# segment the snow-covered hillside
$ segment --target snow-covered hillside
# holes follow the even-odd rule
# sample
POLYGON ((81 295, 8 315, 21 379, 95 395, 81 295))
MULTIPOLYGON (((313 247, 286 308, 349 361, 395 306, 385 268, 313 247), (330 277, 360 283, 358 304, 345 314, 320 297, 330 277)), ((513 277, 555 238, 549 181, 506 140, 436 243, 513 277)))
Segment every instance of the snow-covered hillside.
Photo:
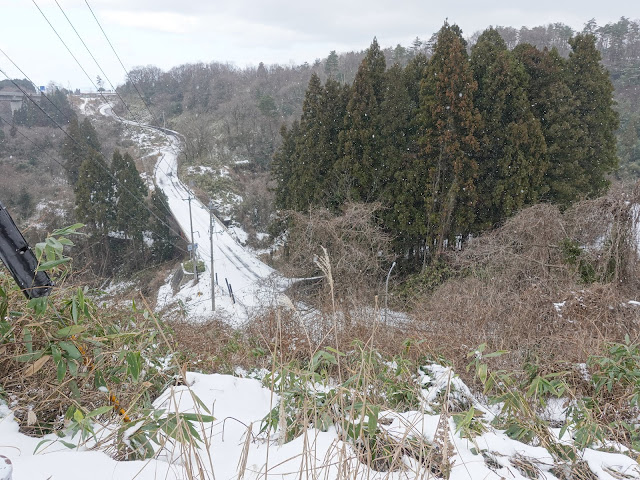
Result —
MULTIPOLYGON (((225 227, 219 219, 213 217, 213 228, 210 229, 210 212, 178 178, 178 157, 181 143, 178 132, 137 124, 120 118, 114 115, 109 104, 100 107, 100 114, 114 117, 134 127, 152 132, 156 139, 153 146, 160 156, 154 171, 154 187, 162 189, 168 198, 171 211, 179 224, 185 239, 191 240, 190 207, 193 221, 194 241, 198 258, 204 262, 206 271, 199 275, 199 281, 189 281, 174 295, 171 284, 171 278, 167 279, 167 284, 159 290, 157 305, 159 309, 173 303, 180 303, 190 319, 204 319, 212 316, 211 287, 211 237, 213 241, 213 260, 215 291, 215 313, 235 326, 246 320, 251 311, 271 303, 286 281, 270 267, 262 262, 240 244, 235 233, 225 227), (157 138, 163 138, 160 146, 157 138)), ((133 139, 139 141, 145 137, 137 136, 133 139)))

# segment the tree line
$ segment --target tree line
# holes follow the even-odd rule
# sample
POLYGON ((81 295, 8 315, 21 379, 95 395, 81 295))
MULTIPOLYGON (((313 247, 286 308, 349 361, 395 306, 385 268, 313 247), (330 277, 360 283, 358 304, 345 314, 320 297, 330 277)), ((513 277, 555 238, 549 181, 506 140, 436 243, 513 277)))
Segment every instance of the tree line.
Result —
POLYGON ((306 211, 312 206, 324 206, 338 212, 347 201, 381 204, 378 221, 385 230, 393 235, 396 253, 419 265, 438 257, 448 245, 498 225, 521 208, 545 200, 565 207, 580 199, 598 196, 608 188, 607 175, 617 168, 615 136, 619 118, 613 108, 613 88, 607 71, 601 64, 595 36, 587 33, 571 36, 568 59, 556 50, 521 43, 511 51, 496 28, 484 31, 470 50, 458 26, 445 24, 434 40, 431 58, 419 52, 404 67, 397 63, 387 69, 385 56, 374 38, 350 86, 341 83, 330 75, 323 84, 318 74, 312 74, 305 96, 300 119, 281 129, 282 143, 274 156, 272 171, 276 183, 276 204, 279 209, 306 211))
MULTIPOLYGON (((330 78, 341 84, 352 84, 366 51, 340 52, 332 51, 326 58, 299 65, 261 65, 240 68, 231 64, 216 62, 180 65, 167 71, 151 66, 133 68, 126 84, 117 88, 129 104, 139 102, 138 89, 154 114, 156 124, 165 124, 185 135, 184 153, 179 160, 183 163, 197 165, 233 164, 238 158, 250 160, 234 167, 239 174, 269 171, 272 155, 281 147, 283 137, 278 134, 281 124, 291 125, 301 117, 306 88, 313 73, 318 76, 323 85, 330 78)), ((594 35, 596 47, 602 55, 602 62, 610 70, 616 103, 614 108, 620 113, 620 128, 616 131, 620 164, 615 176, 621 179, 640 179, 640 79, 638 75, 640 59, 639 22, 624 17, 618 21, 599 26, 594 20, 587 23, 581 33, 594 35)), ((522 43, 532 45, 541 51, 555 47, 559 56, 566 60, 573 49, 567 41, 579 32, 560 22, 529 28, 496 27, 510 51, 522 43)), ((438 33, 421 38, 416 37, 410 44, 381 49, 387 65, 399 64, 404 70, 418 55, 432 57, 438 33)), ((197 185, 213 197, 217 194, 207 181, 196 179, 197 185)), ((467 54, 479 39, 481 31, 468 36, 467 54)), ((243 205, 244 210, 251 209, 254 205, 243 205)))
POLYGON ((172 258, 174 251, 174 239, 169 225, 170 217, 167 196, 157 187, 150 193, 137 168, 133 157, 126 151, 123 155, 117 148, 113 153, 110 163, 102 153, 102 149, 97 132, 87 117, 80 122, 75 114, 69 120, 67 132, 61 146, 61 155, 65 162, 65 175, 75 194, 75 218, 85 224, 89 239, 89 254, 102 272, 110 271, 126 257, 125 264, 136 270, 147 260, 160 262, 172 258), (148 239, 152 240, 150 248, 146 247, 148 239))

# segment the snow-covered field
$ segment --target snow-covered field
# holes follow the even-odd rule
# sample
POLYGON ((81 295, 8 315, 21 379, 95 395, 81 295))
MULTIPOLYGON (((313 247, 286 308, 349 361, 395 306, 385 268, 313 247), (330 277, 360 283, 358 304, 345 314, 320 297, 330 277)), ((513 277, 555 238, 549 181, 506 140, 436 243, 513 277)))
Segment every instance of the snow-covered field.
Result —
MULTIPOLYGON (((9 409, 0 406, 0 454, 10 459, 13 465, 13 480, 80 480, 135 479, 139 480, 192 478, 226 480, 237 479, 390 479, 439 478, 415 458, 408 455, 401 456, 401 468, 392 472, 372 471, 359 461, 353 448, 333 426, 323 432, 311 427, 297 438, 287 443, 278 442, 278 434, 260 433, 261 419, 279 402, 279 397, 258 380, 227 375, 207 375, 187 373, 187 385, 172 387, 154 402, 154 406, 168 411, 205 414, 202 404, 213 414, 216 420, 195 425, 203 441, 188 454, 178 446, 168 443, 158 448, 156 458, 148 461, 115 461, 100 450, 109 448, 108 444, 96 448, 93 440, 75 449, 66 448, 52 435, 45 437, 46 442, 21 435, 9 409)), ((444 419, 430 408, 431 402, 445 389, 450 378, 454 389, 467 395, 469 390, 446 368, 433 364, 419 380, 423 385, 423 407, 420 411, 398 412, 380 412, 380 426, 391 438, 404 439, 409 437, 422 438, 430 444, 445 435, 450 441, 451 480, 525 480, 529 477, 521 465, 533 465, 538 472, 538 478, 563 480, 576 477, 556 476, 557 468, 550 453, 544 447, 528 445, 509 438, 504 432, 490 428, 472 441, 459 437, 452 418, 444 419)), ((623 454, 586 449, 581 453, 582 459, 599 480, 640 479, 640 468, 633 459, 623 454)), ((96 429, 97 440, 105 437, 109 430, 96 429)), ((78 443, 78 438, 66 437, 64 441, 78 443)), ((482 410, 482 405, 473 398, 473 403, 482 410)), ((134 418, 131 430, 135 430, 136 422, 134 418)))

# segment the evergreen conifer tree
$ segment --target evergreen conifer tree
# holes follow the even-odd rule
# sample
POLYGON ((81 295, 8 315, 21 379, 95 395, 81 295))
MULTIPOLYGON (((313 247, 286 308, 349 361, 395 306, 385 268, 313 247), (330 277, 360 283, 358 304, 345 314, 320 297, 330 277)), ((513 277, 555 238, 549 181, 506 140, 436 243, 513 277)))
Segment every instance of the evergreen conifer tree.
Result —
POLYGON ((67 179, 72 186, 75 186, 78 181, 80 167, 84 160, 93 153, 100 153, 101 147, 98 137, 97 132, 87 117, 80 123, 74 113, 70 118, 67 130, 67 135, 63 137, 61 149, 61 155, 63 159, 66 170, 67 179))
POLYGON ((334 167, 339 158, 340 140, 340 133, 343 128, 350 91, 349 87, 341 84, 337 81, 330 78, 325 83, 318 113, 320 127, 315 143, 317 187, 314 192, 313 203, 334 209, 338 207, 336 195, 338 181, 334 175, 334 167))
POLYGON ((421 86, 421 151, 420 155, 426 165, 427 183, 425 198, 426 204, 427 240, 426 245, 431 258, 438 257, 448 242, 452 244, 457 235, 464 235, 470 232, 473 224, 476 198, 475 183, 478 173, 478 167, 475 157, 479 146, 475 134, 481 120, 473 104, 473 96, 477 88, 468 59, 465 42, 458 26, 445 24, 439 32, 433 55, 427 66, 421 86))
POLYGON ((342 182, 338 187, 338 195, 352 200, 369 202, 377 200, 382 186, 380 175, 384 167, 381 152, 383 146, 381 105, 384 97, 384 78, 386 66, 385 58, 375 38, 360 65, 353 84, 344 122, 344 128, 340 136, 340 157, 334 168, 336 177, 342 182))
POLYGON ((339 58, 335 50, 332 50, 327 58, 325 65, 325 73, 329 79, 335 79, 338 73, 339 67, 339 58))
POLYGON ((102 157, 95 151, 90 151, 80 166, 78 180, 74 189, 76 197, 76 218, 81 222, 86 224, 91 233, 105 237, 113 227, 116 215, 114 198, 115 188, 113 180, 109 173, 108 167, 104 162, 102 157))
POLYGON ((474 105, 482 116, 482 128, 476 132, 481 149, 478 155, 479 177, 477 183, 478 201, 476 212, 476 228, 480 230, 493 227, 525 205, 535 202, 543 191, 543 176, 546 170, 544 155, 546 147, 540 124, 531 111, 527 94, 527 75, 523 67, 515 61, 497 30, 489 28, 479 37, 471 52, 471 63, 478 89, 474 96, 474 105))
POLYGON ((296 145, 300 130, 298 121, 294 121, 290 129, 283 125, 280 132, 282 138, 282 142, 278 150, 275 152, 271 166, 271 177, 276 181, 275 194, 275 206, 280 209, 293 209, 296 202, 294 201, 295 189, 295 184, 294 167, 297 162, 296 145))
POLYGON ((152 258, 157 262, 162 262, 172 258, 174 251, 174 237, 169 226, 170 217, 169 213, 168 199, 162 190, 155 188, 151 195, 151 209, 155 215, 151 217, 150 227, 151 237, 153 241, 151 249, 152 258))
POLYGON ((149 214, 145 204, 145 200, 148 193, 148 188, 140 176, 133 159, 127 151, 123 156, 117 149, 113 155, 111 169, 116 180, 115 211, 115 228, 134 241, 134 247, 138 248, 142 246, 143 235, 149 214))
POLYGON ((405 71, 397 63, 386 72, 386 82, 385 97, 382 104, 382 113, 384 120, 382 131, 384 142, 381 153, 384 161, 380 174, 383 185, 380 198, 385 208, 380 211, 383 227, 394 236, 394 247, 398 254, 404 255, 425 236, 425 177, 424 164, 417 159, 415 123, 414 119, 418 110, 417 91, 414 87, 422 76, 422 71, 417 78, 415 68, 426 65, 426 58, 420 55, 413 58, 405 71))
POLYGON ((541 197, 564 207, 584 196, 589 189, 587 177, 580 163, 582 155, 582 134, 575 128, 578 124, 576 100, 567 84, 566 75, 566 61, 558 53, 556 49, 541 51, 529 44, 520 44, 513 51, 516 58, 523 66, 528 74, 528 97, 534 115, 540 122, 546 146, 545 162, 548 167, 542 183, 548 192, 541 197))
POLYGON ((322 114, 324 90, 318 74, 313 73, 310 80, 305 96, 302 115, 296 140, 296 150, 295 161, 292 166, 294 174, 292 178, 291 201, 292 206, 295 210, 306 211, 319 194, 318 189, 322 187, 318 174, 319 165, 324 162, 322 157, 326 155, 323 139, 325 127, 323 123, 322 114))
POLYGON ((566 72, 568 85, 575 99, 576 123, 573 127, 580 132, 581 156, 579 160, 580 166, 586 177, 588 189, 585 193, 590 197, 600 195, 608 188, 609 182, 605 175, 612 173, 618 167, 615 133, 619 125, 617 112, 613 108, 613 88, 607 71, 600 63, 601 57, 595 45, 596 39, 594 35, 586 34, 578 34, 569 41, 572 51, 569 55, 566 72))
POLYGON ((86 144, 89 147, 97 152, 101 151, 102 147, 99 140, 97 131, 92 124, 88 117, 85 117, 82 122, 80 128, 82 139, 86 144))

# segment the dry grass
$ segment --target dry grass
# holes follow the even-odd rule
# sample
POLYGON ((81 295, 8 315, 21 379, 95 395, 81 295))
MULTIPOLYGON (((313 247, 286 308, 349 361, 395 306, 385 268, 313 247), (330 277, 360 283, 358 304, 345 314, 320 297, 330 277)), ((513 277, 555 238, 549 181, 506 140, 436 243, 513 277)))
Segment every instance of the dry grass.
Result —
POLYGON ((6 306, 10 314, 0 326, 0 374, 2 395, 10 404, 23 432, 37 435, 61 429, 75 408, 88 412, 102 406, 115 404, 123 409, 121 419, 150 402, 171 380, 171 371, 162 371, 156 360, 168 352, 162 343, 158 346, 156 338, 160 334, 155 321, 142 310, 121 307, 101 308, 94 305, 89 298, 74 288, 61 287, 49 298, 47 310, 40 315, 28 307, 21 293, 13 287, 6 276, 0 275, 0 286, 7 293, 6 306), (149 361, 143 374, 139 371, 133 379, 125 352, 140 352, 142 361, 149 361), (73 327, 75 333, 60 333, 73 327), (56 360, 56 351, 62 355, 62 361, 56 360), (60 363, 65 367, 60 374, 60 363), (100 384, 107 388, 99 389, 100 384))
POLYGON ((627 194, 615 191, 606 197, 581 203, 563 213, 553 206, 542 204, 524 210, 500 228, 473 240, 463 251, 450 253, 447 261, 456 274, 433 292, 428 291, 415 295, 407 306, 398 305, 391 296, 390 303, 398 310, 408 309, 411 313, 403 317, 392 316, 386 323, 380 285, 366 275, 381 271, 376 259, 366 256, 383 237, 375 237, 363 243, 359 234, 369 227, 364 220, 372 211, 359 211, 354 233, 349 231, 347 218, 354 218, 348 211, 339 220, 323 212, 296 217, 298 232, 292 239, 290 258, 299 273, 311 269, 310 259, 316 254, 316 272, 323 277, 321 283, 290 292, 294 300, 288 307, 272 311, 252 320, 243 333, 262 349, 273 352, 277 343, 281 359, 310 359, 318 350, 330 346, 346 352, 354 340, 359 340, 387 355, 403 354, 414 360, 430 356, 445 357, 468 380, 465 370, 468 353, 482 343, 488 343, 487 350, 506 350, 511 353, 493 361, 495 366, 519 369, 527 362, 538 364, 541 373, 562 370, 575 371, 574 384, 579 389, 582 375, 573 366, 600 352, 608 343, 623 340, 626 334, 637 341, 640 322, 640 307, 627 303, 636 297, 640 281, 636 236, 639 196, 637 191, 627 194), (326 244, 328 252, 326 266, 322 268, 323 249, 326 244), (362 258, 347 269, 348 257, 362 258), (364 258, 350 252, 359 249, 364 258))
POLYGON ((556 365, 584 362, 589 354, 598 353, 607 342, 623 340, 625 333, 637 340, 640 309, 628 304, 628 300, 635 298, 639 284, 637 247, 635 234, 637 194, 628 197, 617 191, 605 198, 579 204, 563 215, 551 205, 538 205, 525 210, 510 220, 502 227, 473 241, 464 251, 451 256, 450 262, 463 274, 445 283, 434 294, 416 298, 413 307, 416 328, 435 349, 454 362, 459 371, 463 371, 467 353, 481 343, 487 343, 490 350, 505 349, 513 354, 500 360, 510 362, 512 367, 519 366, 525 361, 537 359, 542 365, 553 369, 556 365), (573 265, 568 257, 568 246, 578 247, 579 256, 573 265))

